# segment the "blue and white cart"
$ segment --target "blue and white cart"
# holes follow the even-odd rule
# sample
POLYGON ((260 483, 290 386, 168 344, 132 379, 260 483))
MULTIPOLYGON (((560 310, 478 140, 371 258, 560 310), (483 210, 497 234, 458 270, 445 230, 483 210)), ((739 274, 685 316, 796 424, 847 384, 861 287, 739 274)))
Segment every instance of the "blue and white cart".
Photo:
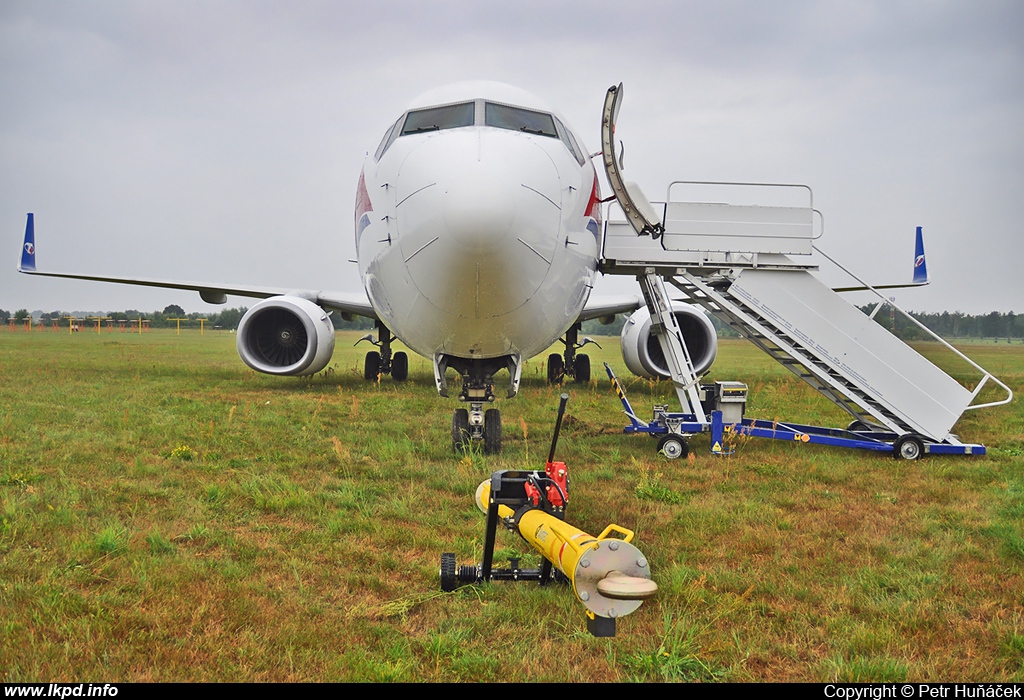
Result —
POLYGON ((688 440, 696 434, 710 433, 710 453, 718 455, 732 454, 729 437, 743 436, 787 441, 805 444, 815 444, 888 453, 899 459, 914 460, 925 454, 983 455, 987 449, 981 444, 951 444, 935 442, 925 437, 911 434, 899 435, 893 432, 874 429, 855 420, 847 429, 833 428, 743 417, 746 399, 746 386, 738 382, 718 382, 700 387, 704 398, 702 402, 707 419, 703 422, 694 414, 669 412, 667 405, 655 405, 651 422, 644 421, 636 415, 621 384, 608 363, 604 363, 606 372, 630 422, 624 429, 625 434, 639 433, 658 438, 657 449, 669 459, 685 457, 689 452, 688 440))

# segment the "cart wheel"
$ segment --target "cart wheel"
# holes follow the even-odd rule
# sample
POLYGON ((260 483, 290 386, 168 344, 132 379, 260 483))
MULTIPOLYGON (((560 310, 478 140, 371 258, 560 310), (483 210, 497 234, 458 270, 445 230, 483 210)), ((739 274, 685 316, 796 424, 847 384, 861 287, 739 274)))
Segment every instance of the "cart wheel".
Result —
POLYGON ((863 422, 858 420, 854 420, 848 425, 846 430, 849 432, 862 432, 869 431, 872 429, 863 422))
POLYGON ((658 445, 658 452, 664 455, 669 460, 685 457, 688 453, 688 446, 685 440, 678 436, 674 435, 666 435, 659 440, 658 445))
POLYGON ((441 554, 440 575, 440 579, 441 591, 448 592, 454 591, 457 587, 456 564, 456 559, 455 554, 446 552, 441 554))
POLYGON ((913 435, 905 435, 896 440, 893 447, 893 455, 895 459, 912 460, 919 459, 924 453, 924 446, 921 439, 913 435))

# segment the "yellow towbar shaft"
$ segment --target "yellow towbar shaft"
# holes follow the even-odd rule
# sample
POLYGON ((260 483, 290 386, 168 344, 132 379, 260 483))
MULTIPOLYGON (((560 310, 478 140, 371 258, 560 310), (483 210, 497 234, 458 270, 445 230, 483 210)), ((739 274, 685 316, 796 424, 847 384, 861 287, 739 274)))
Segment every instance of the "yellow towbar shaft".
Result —
POLYGON ((441 554, 440 581, 442 591, 454 591, 458 586, 495 580, 536 581, 543 585, 558 580, 552 568, 557 568, 571 584, 575 595, 586 608, 588 630, 595 636, 614 636, 616 619, 629 614, 657 592, 657 585, 651 580, 648 561, 632 543, 633 531, 610 523, 597 538, 563 520, 568 498, 568 475, 565 463, 553 460, 559 432, 569 396, 562 393, 549 455, 543 471, 496 471, 476 489, 475 502, 487 519, 482 564, 457 567, 455 553, 447 552, 441 554), (522 569, 517 558, 510 558, 508 569, 497 569, 492 566, 498 522, 507 529, 516 532, 544 557, 540 569, 522 569))
POLYGON ((657 593, 657 584, 651 580, 648 560, 631 542, 634 532, 614 524, 608 525, 597 538, 538 507, 525 508, 515 511, 505 504, 492 504, 490 479, 481 483, 476 494, 477 505, 485 514, 492 505, 496 506, 498 515, 510 529, 514 529, 536 550, 568 578, 576 596, 587 609, 588 626, 598 637, 614 634, 614 620, 634 612, 643 602, 657 593), (611 626, 611 634, 601 634, 598 630, 611 626), (612 537, 613 532, 622 537, 612 537))

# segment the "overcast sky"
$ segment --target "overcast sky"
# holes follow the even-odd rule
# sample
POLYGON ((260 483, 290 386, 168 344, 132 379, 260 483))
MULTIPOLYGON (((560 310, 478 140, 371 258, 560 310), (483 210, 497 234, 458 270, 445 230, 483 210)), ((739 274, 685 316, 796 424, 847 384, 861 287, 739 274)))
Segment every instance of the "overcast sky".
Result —
POLYGON ((895 293, 898 303, 913 310, 1024 311, 1024 2, 636 2, 288 2, 4 2, 0 7, 0 242, 10 261, 0 272, 0 309, 87 310, 158 309, 175 302, 189 311, 216 311, 195 294, 27 277, 15 273, 27 211, 35 212, 39 269, 181 280, 336 290, 359 290, 353 243, 354 190, 363 159, 413 96, 444 83, 480 78, 504 81, 532 91, 562 111, 593 152, 599 148, 600 109, 606 88, 621 81, 627 86, 617 134, 626 142, 626 174, 657 200, 674 178, 808 183, 827 223, 820 247, 876 284, 910 281, 914 226, 924 226, 932 285, 895 293))

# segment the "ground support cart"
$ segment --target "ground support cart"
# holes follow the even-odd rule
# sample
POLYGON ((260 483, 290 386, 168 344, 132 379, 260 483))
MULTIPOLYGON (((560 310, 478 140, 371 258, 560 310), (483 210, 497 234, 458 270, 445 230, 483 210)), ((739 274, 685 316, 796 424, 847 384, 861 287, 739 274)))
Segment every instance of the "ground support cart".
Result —
POLYGON ((806 444, 816 444, 888 453, 899 459, 914 460, 926 454, 985 455, 987 449, 981 444, 952 444, 936 442, 921 436, 872 429, 856 421, 846 429, 832 428, 771 420, 742 418, 746 397, 746 386, 737 382, 719 382, 701 387, 702 407, 709 420, 703 422, 694 414, 668 412, 666 405, 655 405, 652 419, 649 423, 637 417, 620 383, 609 365, 605 363, 606 372, 630 422, 624 429, 625 434, 642 433, 658 438, 658 451, 670 459, 685 457, 689 452, 688 441, 693 435, 710 433, 710 452, 717 455, 731 454, 733 449, 728 446, 733 436, 781 440, 806 444))

